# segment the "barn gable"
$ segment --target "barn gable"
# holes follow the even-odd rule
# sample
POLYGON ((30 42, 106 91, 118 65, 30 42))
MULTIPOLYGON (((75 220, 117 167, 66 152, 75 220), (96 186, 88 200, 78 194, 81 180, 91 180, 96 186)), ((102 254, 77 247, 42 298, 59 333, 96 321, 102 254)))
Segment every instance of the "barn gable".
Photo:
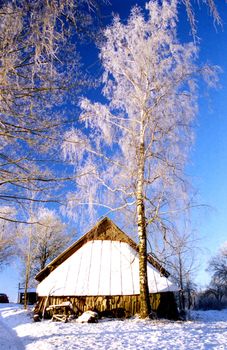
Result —
MULTIPOLYGON (((62 263, 78 250, 85 244, 90 241, 96 240, 100 240, 102 241, 106 240, 122 242, 126 243, 138 252, 138 245, 115 224, 107 217, 106 217, 100 221, 89 231, 73 244, 57 257, 52 261, 42 270, 36 275, 36 280, 40 282, 45 278, 62 263)), ((149 263, 153 265, 163 276, 168 277, 169 273, 149 254, 147 258, 149 263)))
MULTIPOLYGON (((61 254, 35 277, 41 282, 38 286, 37 291, 40 296, 50 295, 55 296, 75 296, 122 295, 132 295, 139 294, 139 265, 138 248, 135 242, 118 228, 110 219, 105 218, 97 224, 97 225, 61 254)), ((149 289, 150 293, 173 291, 177 289, 168 279, 168 272, 157 262, 150 256, 148 256, 148 273, 149 289)))

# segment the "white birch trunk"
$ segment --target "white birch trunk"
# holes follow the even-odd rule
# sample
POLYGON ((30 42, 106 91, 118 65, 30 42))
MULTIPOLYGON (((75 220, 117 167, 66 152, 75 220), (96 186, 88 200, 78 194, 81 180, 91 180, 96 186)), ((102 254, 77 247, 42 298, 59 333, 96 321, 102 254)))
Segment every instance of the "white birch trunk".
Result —
POLYGON ((137 223, 138 227, 139 247, 139 270, 140 292, 140 318, 146 318, 149 314, 151 310, 150 304, 148 283, 147 272, 147 246, 146 223, 145 215, 144 196, 144 182, 145 160, 145 150, 143 136, 143 131, 141 126, 140 142, 139 149, 138 179, 137 186, 137 223))

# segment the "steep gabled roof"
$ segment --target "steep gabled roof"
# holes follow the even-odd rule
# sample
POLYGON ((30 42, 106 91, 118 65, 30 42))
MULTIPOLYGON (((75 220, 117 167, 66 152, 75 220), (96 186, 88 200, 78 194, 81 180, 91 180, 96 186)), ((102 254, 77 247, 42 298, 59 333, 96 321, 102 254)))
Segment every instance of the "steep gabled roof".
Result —
MULTIPOLYGON (((116 225, 108 218, 106 217, 100 221, 89 231, 57 257, 48 264, 44 269, 39 272, 35 278, 40 282, 45 278, 62 263, 78 250, 85 244, 90 241, 97 240, 106 240, 122 242, 129 244, 132 248, 138 252, 138 245, 116 225)), ((147 257, 148 260, 163 276, 168 277, 169 273, 149 254, 147 257)))

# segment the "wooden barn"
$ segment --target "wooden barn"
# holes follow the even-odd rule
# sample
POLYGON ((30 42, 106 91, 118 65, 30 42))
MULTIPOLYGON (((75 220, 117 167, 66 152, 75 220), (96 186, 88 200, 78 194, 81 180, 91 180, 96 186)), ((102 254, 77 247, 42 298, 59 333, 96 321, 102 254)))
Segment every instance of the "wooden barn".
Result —
MULTIPOLYGON (((112 314, 129 316, 138 313, 140 308, 139 295, 139 268, 138 247, 136 243, 113 223, 109 218, 105 218, 99 222, 87 233, 45 267, 36 277, 39 282, 37 289, 38 299, 38 308, 40 312, 49 305, 57 305, 68 300, 73 306, 74 311, 81 313, 88 310, 96 310, 107 314, 112 312, 112 314)), ((176 307, 173 292, 178 290, 168 278, 170 274, 150 255, 148 255, 148 276, 150 296, 152 308, 161 317, 175 318, 176 314, 176 307)))

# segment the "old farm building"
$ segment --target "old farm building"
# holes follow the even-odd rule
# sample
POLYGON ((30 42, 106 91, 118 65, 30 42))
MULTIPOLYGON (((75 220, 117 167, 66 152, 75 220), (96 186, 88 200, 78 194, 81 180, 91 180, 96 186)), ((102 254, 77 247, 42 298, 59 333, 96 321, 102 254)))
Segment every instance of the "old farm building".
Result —
MULTIPOLYGON (((126 315, 132 315, 139 312, 139 269, 138 246, 132 239, 123 232, 108 218, 104 219, 56 258, 41 271, 35 278, 40 282, 37 288, 40 310, 42 310, 43 305, 58 304, 70 298, 71 303, 73 304, 74 310, 81 313, 87 310, 95 309, 99 311, 124 310, 126 315)), ((152 307, 160 316, 174 317, 175 307, 173 292, 177 290, 168 278, 170 274, 152 257, 148 255, 148 274, 149 288, 152 307)))

